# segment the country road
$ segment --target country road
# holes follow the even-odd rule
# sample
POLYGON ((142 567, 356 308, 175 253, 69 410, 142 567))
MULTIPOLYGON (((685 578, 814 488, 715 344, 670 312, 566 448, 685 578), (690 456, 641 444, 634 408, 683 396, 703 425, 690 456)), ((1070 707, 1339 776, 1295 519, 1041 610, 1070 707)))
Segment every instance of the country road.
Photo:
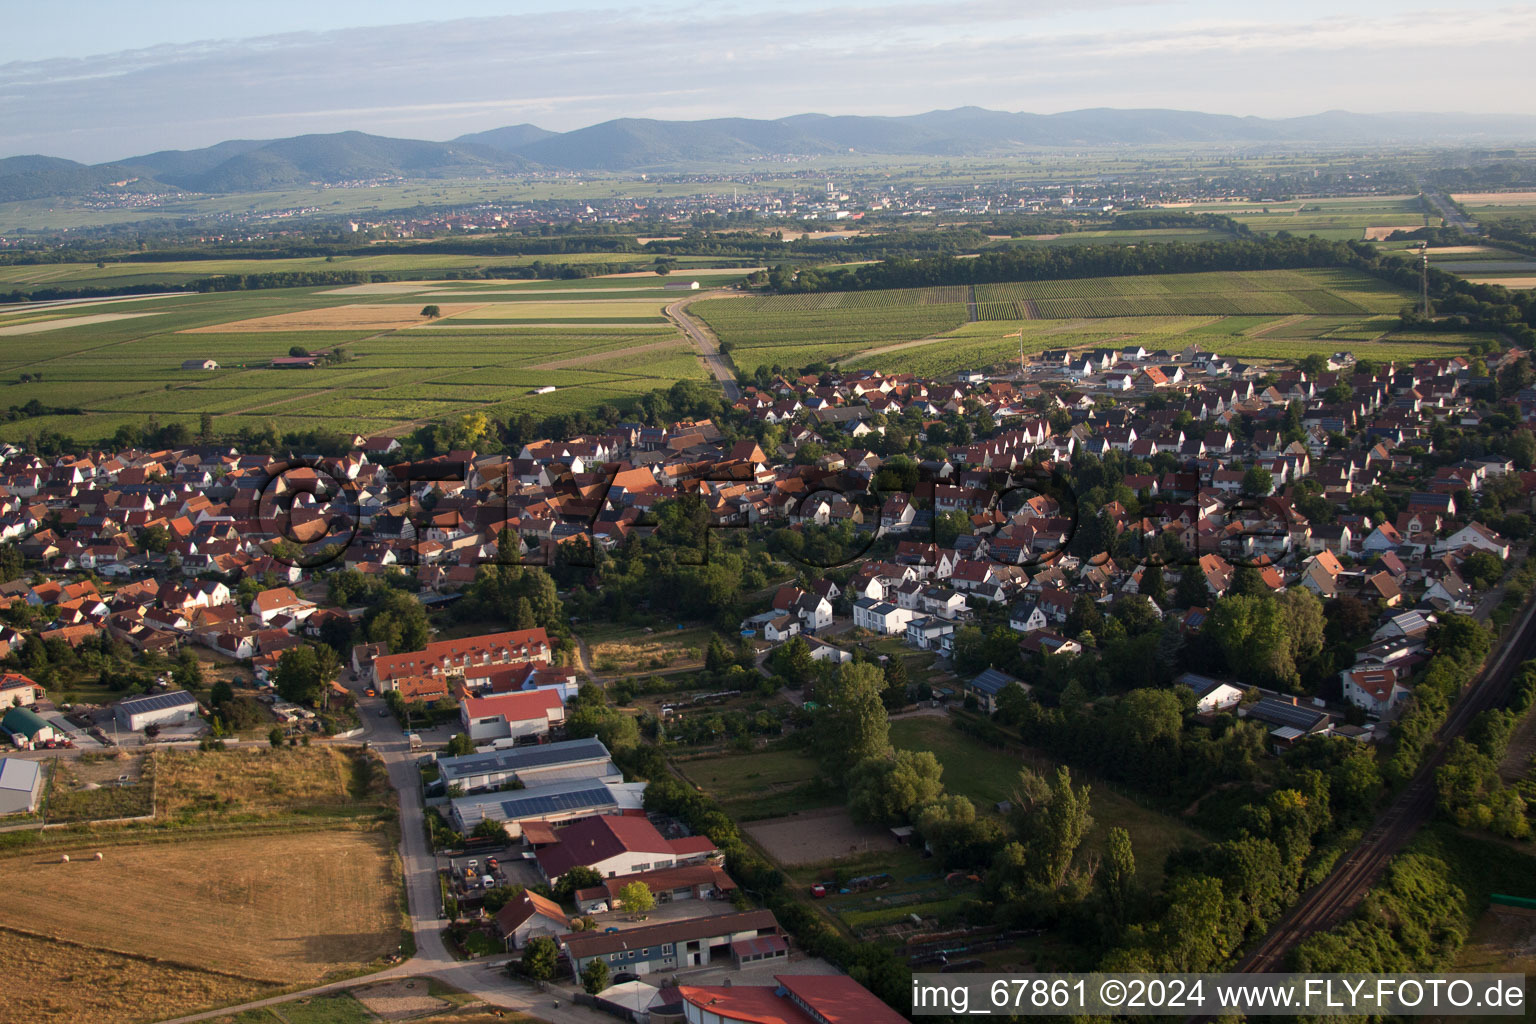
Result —
POLYGON ((1479 230, 1478 225, 1464 217, 1456 208, 1449 198, 1442 193, 1426 191, 1422 194, 1445 220, 1448 225, 1468 234, 1476 234, 1479 230))
POLYGON ((720 352, 712 332, 688 313, 685 308, 688 304, 701 298, 716 298, 731 297, 735 293, 721 292, 711 292, 704 295, 685 298, 669 304, 665 307, 664 314, 681 328, 698 349, 705 363, 721 386, 725 396, 732 403, 741 398, 741 391, 727 357, 720 352))
POLYGON ((1462 696, 1437 735, 1437 748, 1400 794, 1395 797, 1358 844, 1338 861, 1330 875, 1301 898, 1236 968, 1243 973, 1264 973, 1286 968, 1285 957, 1300 942, 1311 935, 1339 924, 1364 896, 1386 865, 1433 815, 1435 806, 1434 772, 1444 761, 1451 741, 1463 733, 1477 714, 1498 705, 1506 697, 1514 669, 1536 650, 1536 601, 1528 602, 1514 622, 1507 641, 1462 696))

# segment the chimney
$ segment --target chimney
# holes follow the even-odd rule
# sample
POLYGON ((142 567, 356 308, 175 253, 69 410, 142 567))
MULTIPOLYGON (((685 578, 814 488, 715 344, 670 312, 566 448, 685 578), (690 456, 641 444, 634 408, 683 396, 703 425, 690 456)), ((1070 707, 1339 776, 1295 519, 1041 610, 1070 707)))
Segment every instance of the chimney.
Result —
POLYGON ((1297 697, 1293 695, 1290 699, 1291 706, 1298 706, 1299 702, 1297 697))

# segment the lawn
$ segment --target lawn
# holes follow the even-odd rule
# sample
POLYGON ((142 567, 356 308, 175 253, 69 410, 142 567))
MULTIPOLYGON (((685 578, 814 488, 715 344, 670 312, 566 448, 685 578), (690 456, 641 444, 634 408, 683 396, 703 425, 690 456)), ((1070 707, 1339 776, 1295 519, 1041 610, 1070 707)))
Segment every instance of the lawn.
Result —
POLYGON ((1022 347, 1026 355, 1050 348, 1077 349, 1137 341, 1150 349, 1180 349, 1192 344, 1246 359, 1290 359, 1347 348, 1369 350, 1357 354, 1383 359, 1413 359, 1465 351, 1469 336, 1422 338, 1392 335, 1389 318, 1413 297, 1377 278, 1344 269, 1302 269, 1148 275, 979 284, 975 288, 975 321, 967 304, 971 289, 961 286, 740 297, 699 301, 688 308, 732 346, 732 361, 748 373, 760 365, 802 366, 825 359, 851 367, 939 376, 965 369, 1013 363, 1022 347))
MULTIPOLYGON (((932 751, 944 767, 944 781, 948 790, 968 797, 983 811, 1012 796, 1023 759, 985 745, 953 728, 947 720, 933 717, 911 717, 891 722, 891 741, 897 748, 932 751)), ((1198 832, 1168 816, 1149 809, 1082 773, 1074 773, 1074 782, 1092 786, 1090 797, 1095 824, 1085 840, 1085 849, 1103 851, 1110 827, 1125 827, 1131 835, 1141 878, 1155 886, 1162 876, 1162 868, 1168 854, 1184 845, 1203 845, 1206 841, 1198 832)), ((1051 763, 1041 757, 1033 762, 1037 770, 1054 773, 1051 763)))
POLYGON ((274 1007, 245 1011, 237 1015, 214 1018, 214 1024, 318 1024, 369 1024, 379 1019, 350 994, 344 993, 303 998, 282 1003, 274 1007))
POLYGON ((966 369, 1017 363, 1021 340, 1015 334, 1022 330, 1025 355, 1049 349, 1079 350, 1136 343, 1150 350, 1176 351, 1192 345, 1227 356, 1256 361, 1291 360, 1348 349, 1362 359, 1407 361, 1466 353, 1471 344, 1489 337, 1475 332, 1404 332, 1391 330, 1396 318, 1379 315, 1334 315, 1296 314, 1285 316, 1165 316, 985 321, 970 323, 935 338, 869 349, 841 360, 840 366, 939 376, 966 369))
POLYGON ((732 817, 743 820, 773 817, 801 809, 834 805, 839 802, 837 793, 822 790, 817 781, 818 767, 814 758, 798 750, 770 750, 677 762, 676 766, 684 776, 713 796, 732 817))

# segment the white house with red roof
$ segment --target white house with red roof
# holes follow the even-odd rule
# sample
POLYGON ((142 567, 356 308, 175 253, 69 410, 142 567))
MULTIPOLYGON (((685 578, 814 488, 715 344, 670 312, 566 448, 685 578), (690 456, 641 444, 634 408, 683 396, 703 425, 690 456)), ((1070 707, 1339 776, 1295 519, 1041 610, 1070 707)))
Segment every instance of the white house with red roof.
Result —
POLYGON ((605 877, 616 877, 675 867, 709 862, 719 857, 718 847, 705 836, 669 840, 662 836, 646 817, 630 815, 599 815, 574 822, 554 832, 555 842, 538 847, 536 858, 542 872, 552 885, 565 873, 576 867, 589 867, 605 877))
POLYGON ((465 732, 477 746, 507 746, 521 740, 546 736, 552 728, 564 725, 565 709, 561 693, 558 689, 536 689, 481 697, 467 697, 460 701, 461 723, 465 732))
POLYGON ((1408 697, 1412 690, 1402 683, 1398 672, 1394 668, 1356 667, 1341 672, 1343 695, 1346 700, 1373 715, 1381 716, 1408 697))
POLYGON ((0 712, 15 706, 30 706, 43 695, 44 691, 42 686, 23 674, 6 672, 0 674, 0 712))
POLYGON ((1501 536, 1481 523, 1472 522, 1444 539, 1435 543, 1432 549, 1434 553, 1439 554, 1448 551, 1457 551, 1465 547, 1470 547, 1492 554, 1500 559, 1508 560, 1511 544, 1501 536))
POLYGON ((256 615, 262 626, 267 626, 280 617, 285 616, 297 620, 301 620, 314 612, 316 607, 313 603, 301 598, 288 587, 279 587, 260 592, 253 598, 250 608, 251 614, 256 615))

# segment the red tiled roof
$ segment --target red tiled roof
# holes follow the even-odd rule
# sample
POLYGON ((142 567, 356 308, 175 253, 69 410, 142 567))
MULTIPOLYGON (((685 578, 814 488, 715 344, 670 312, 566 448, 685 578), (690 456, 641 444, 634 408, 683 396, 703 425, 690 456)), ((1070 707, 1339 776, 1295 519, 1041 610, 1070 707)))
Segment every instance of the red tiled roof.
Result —
POLYGON ((822 1024, 904 1024, 905 1019, 853 979, 844 975, 776 975, 775 979, 786 989, 795 1000, 810 1008, 822 1024))
POLYGON ((707 837, 701 836, 694 836, 669 841, 674 853, 684 856, 713 853, 718 849, 715 843, 707 837))
POLYGON ((526 721, 542 718, 547 720, 552 712, 562 707, 562 701, 558 690, 544 689, 500 694, 482 698, 465 698, 463 705, 465 713, 469 718, 475 719, 502 716, 509 722, 526 721))
POLYGON ((588 866, 626 852, 662 854, 674 853, 673 847, 646 818, 638 817, 601 815, 577 821, 556 832, 557 843, 540 848, 536 855, 547 876, 553 879, 576 866, 588 866))

